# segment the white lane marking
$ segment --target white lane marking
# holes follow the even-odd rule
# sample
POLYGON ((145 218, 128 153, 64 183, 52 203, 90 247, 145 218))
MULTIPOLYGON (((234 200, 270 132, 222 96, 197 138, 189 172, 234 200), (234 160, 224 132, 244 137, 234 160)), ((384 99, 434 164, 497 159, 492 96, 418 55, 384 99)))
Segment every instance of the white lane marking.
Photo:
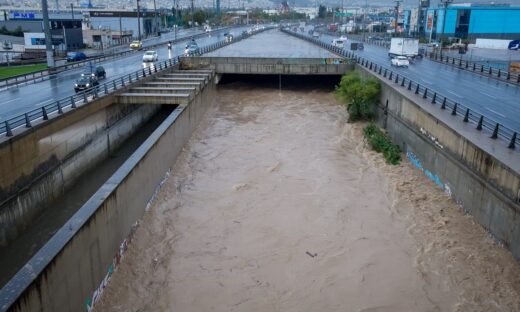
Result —
POLYGON ((463 97, 456 93, 451 91, 446 91, 449 93, 457 97, 462 98, 463 98, 463 97))
POLYGON ((421 82, 422 81, 427 84, 432 85, 432 83, 430 81, 426 80, 425 80, 421 78, 421 82))
POLYGON ((9 103, 13 101, 19 100, 19 98, 17 98, 7 101, 2 102, 1 104, 5 104, 9 103))
POLYGON ((489 97, 493 99, 499 99, 499 97, 491 95, 485 92, 481 91, 480 92, 480 93, 489 97))
POLYGON ((490 109, 486 107, 485 109, 498 115, 499 116, 500 116, 504 118, 506 117, 506 116, 494 110, 490 109))
POLYGON ((52 99, 49 99, 47 100, 36 104, 33 106, 37 106, 44 105, 46 103, 51 102, 56 100, 52 99))

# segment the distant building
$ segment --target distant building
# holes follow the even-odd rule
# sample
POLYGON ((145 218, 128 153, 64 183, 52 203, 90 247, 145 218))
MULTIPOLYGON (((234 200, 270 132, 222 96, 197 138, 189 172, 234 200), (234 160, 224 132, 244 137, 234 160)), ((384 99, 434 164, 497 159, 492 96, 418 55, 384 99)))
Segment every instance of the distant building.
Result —
MULTIPOLYGON (((81 15, 76 15, 73 19, 71 14, 50 14, 49 17, 52 38, 54 46, 61 47, 61 50, 70 50, 80 48, 83 46, 83 40, 81 26, 81 15)), ((24 32, 37 33, 43 33, 43 18, 41 12, 22 12, 12 11, 7 14, 7 20, 0 21, 0 27, 5 27, 11 31, 21 28, 24 32)))
POLYGON ((520 7, 501 5, 452 4, 446 8, 430 8, 426 10, 424 22, 424 34, 435 39, 439 39, 442 37, 453 37, 465 39, 485 38, 506 39, 520 39, 520 7))

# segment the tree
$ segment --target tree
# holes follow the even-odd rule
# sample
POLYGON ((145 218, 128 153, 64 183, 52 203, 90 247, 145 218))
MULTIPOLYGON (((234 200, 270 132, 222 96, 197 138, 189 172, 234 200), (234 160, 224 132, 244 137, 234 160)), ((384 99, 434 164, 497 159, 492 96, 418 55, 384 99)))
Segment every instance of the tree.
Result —
POLYGON ((362 78, 358 72, 351 72, 351 73, 342 77, 340 83, 335 90, 335 95, 338 99, 346 104, 349 115, 349 121, 366 120, 371 120, 374 116, 374 107, 380 93, 380 82, 375 78, 362 78))
POLYGON ((325 18, 326 16, 326 7, 322 5, 319 6, 318 14, 318 18, 325 18))

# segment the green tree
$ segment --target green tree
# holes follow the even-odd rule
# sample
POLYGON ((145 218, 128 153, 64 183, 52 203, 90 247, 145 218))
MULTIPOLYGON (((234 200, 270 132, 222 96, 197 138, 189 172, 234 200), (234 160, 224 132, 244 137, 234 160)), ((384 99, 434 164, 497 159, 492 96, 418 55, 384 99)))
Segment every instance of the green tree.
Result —
POLYGON ((318 18, 325 18, 326 16, 326 7, 322 5, 320 5, 318 11, 318 18))
POLYGON ((194 13, 194 22, 200 25, 204 24, 206 19, 206 15, 204 11, 203 10, 199 10, 194 13))
POLYGON ((374 78, 362 78, 358 72, 351 72, 351 73, 342 77, 340 83, 335 90, 335 95, 337 99, 346 104, 347 110, 349 113, 349 121, 351 122, 359 120, 371 120, 374 116, 374 107, 380 93, 380 84, 378 80, 374 78))

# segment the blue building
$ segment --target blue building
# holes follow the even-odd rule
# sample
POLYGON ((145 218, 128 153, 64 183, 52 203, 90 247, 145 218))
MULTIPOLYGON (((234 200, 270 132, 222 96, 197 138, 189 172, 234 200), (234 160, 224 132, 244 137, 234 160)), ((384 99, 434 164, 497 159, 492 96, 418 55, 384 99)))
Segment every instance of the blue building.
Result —
POLYGON ((507 39, 520 39, 520 7, 506 6, 496 6, 460 5, 454 4, 444 8, 431 8, 427 9, 424 15, 424 29, 426 37, 431 37, 437 39, 444 37, 454 37, 466 39, 484 38, 507 39))

